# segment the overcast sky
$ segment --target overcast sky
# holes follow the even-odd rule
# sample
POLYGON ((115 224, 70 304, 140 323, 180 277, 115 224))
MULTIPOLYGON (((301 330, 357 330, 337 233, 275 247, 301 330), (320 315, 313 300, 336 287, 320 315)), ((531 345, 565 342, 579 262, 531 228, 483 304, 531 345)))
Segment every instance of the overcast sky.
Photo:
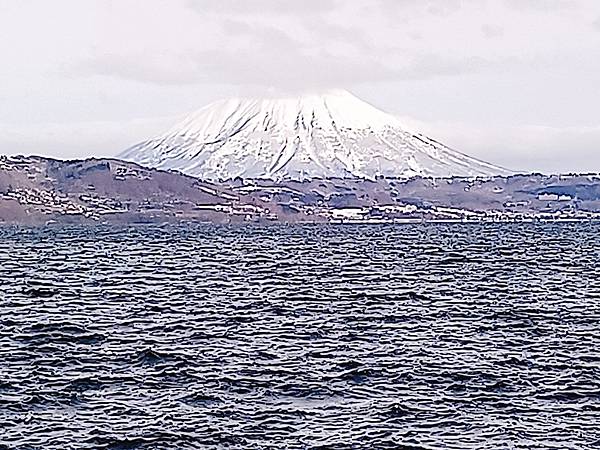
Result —
POLYGON ((0 0, 0 153, 33 153, 63 158, 112 155, 171 126, 181 116, 221 97, 293 91, 319 91, 334 87, 347 89, 377 107, 404 118, 407 128, 422 131, 458 150, 514 169, 549 171, 600 171, 600 0, 85 0, 0 0))

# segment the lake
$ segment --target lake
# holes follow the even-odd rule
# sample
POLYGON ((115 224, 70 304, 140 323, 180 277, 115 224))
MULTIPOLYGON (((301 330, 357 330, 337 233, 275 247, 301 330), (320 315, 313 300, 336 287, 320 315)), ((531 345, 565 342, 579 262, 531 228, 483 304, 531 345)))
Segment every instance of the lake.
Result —
POLYGON ((457 449, 591 449, 600 447, 600 225, 585 223, 539 224, 501 224, 241 226, 179 226, 0 228, 0 448, 20 449, 233 448, 348 449, 352 448, 457 449))

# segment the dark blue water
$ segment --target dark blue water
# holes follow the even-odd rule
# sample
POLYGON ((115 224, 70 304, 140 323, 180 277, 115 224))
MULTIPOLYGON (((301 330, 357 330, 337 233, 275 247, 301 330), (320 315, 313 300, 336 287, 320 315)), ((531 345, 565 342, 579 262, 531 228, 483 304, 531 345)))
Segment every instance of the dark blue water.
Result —
POLYGON ((588 224, 483 225, 176 227, 0 229, 0 448, 31 449, 184 449, 207 448, 264 449, 393 448, 416 449, 600 449, 600 226, 588 224))

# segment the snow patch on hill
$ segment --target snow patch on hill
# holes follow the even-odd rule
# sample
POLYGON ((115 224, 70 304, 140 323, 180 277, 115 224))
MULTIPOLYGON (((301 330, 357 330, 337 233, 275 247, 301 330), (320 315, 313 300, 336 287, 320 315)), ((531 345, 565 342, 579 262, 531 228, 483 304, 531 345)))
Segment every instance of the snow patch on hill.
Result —
POLYGON ((140 143, 122 153, 120 158, 148 166, 175 170, 207 180, 226 180, 238 177, 250 179, 282 179, 341 178, 358 177, 363 178, 429 176, 434 177, 507 175, 510 171, 454 151, 429 137, 405 130, 397 118, 378 109, 345 91, 335 90, 322 95, 304 95, 296 97, 258 99, 232 99, 215 102, 197 111, 162 135, 140 143))

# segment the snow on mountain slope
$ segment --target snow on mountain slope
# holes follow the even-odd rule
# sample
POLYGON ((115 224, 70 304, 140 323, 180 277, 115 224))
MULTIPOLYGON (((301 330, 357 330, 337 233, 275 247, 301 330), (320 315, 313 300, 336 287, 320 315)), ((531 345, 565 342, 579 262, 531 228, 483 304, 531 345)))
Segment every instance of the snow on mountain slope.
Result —
POLYGON ((381 111, 344 91, 334 91, 321 95, 306 95, 294 98, 264 99, 234 99, 215 102, 199 110, 164 134, 138 144, 118 156, 123 159, 152 167, 175 170, 207 180, 228 180, 236 177, 247 178, 294 179, 359 177, 363 178, 427 176, 438 177, 507 175, 509 171, 457 152, 430 138, 404 130, 397 118, 381 111))

